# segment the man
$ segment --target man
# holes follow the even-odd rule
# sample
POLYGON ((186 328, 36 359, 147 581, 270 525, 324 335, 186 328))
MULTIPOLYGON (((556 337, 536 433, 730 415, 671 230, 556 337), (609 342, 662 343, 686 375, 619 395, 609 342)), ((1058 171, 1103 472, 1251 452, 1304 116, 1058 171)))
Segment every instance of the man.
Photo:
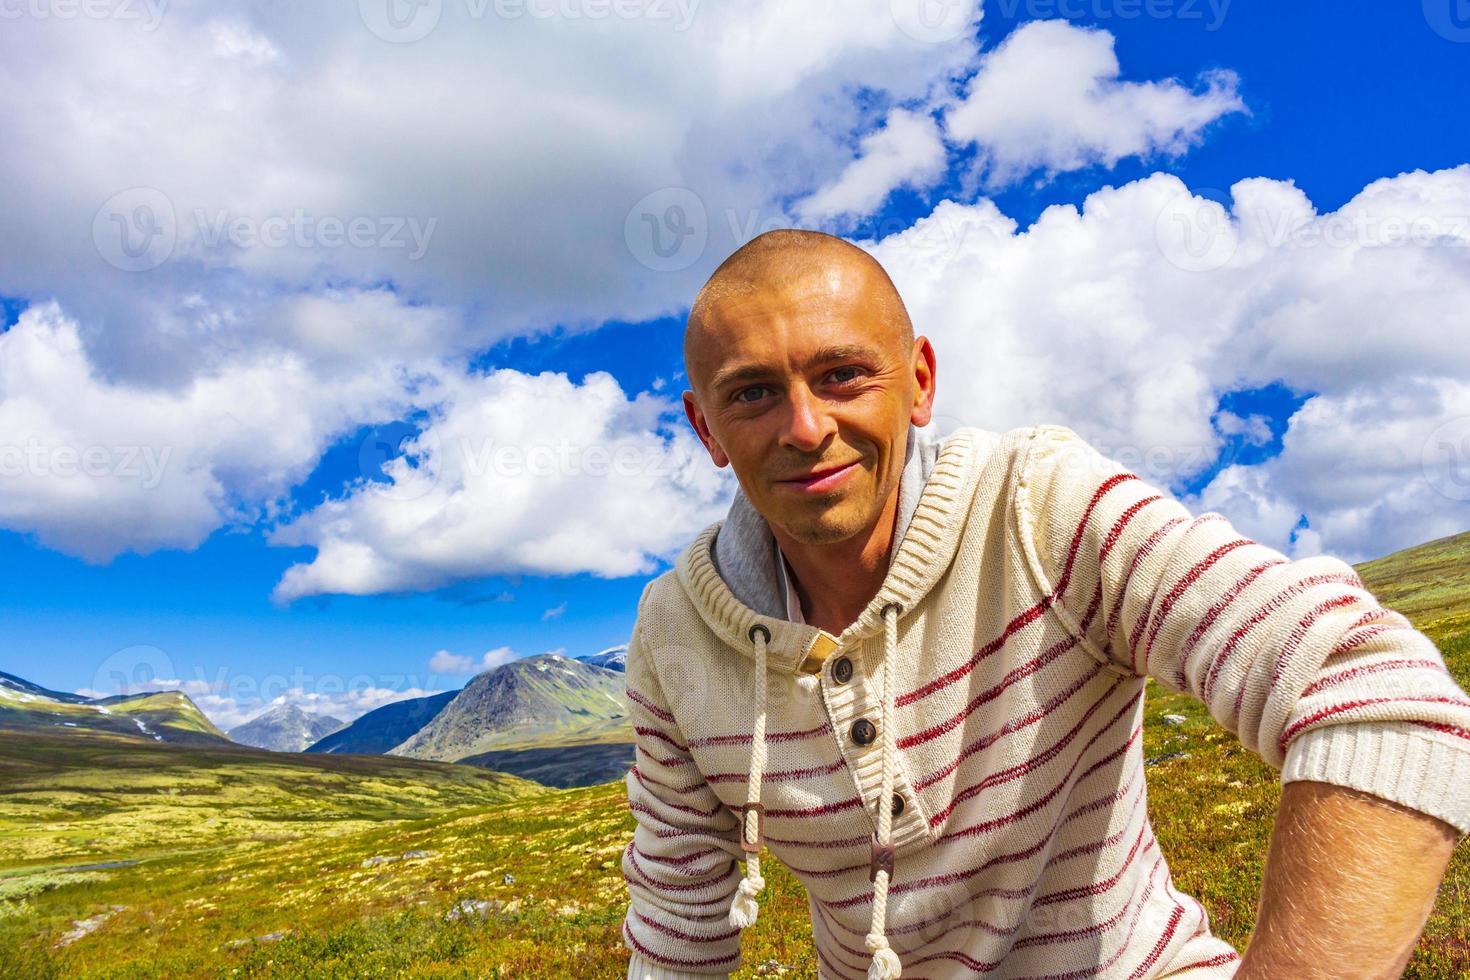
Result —
POLYGON ((1422 929, 1455 842, 1470 831, 1470 703, 1428 638, 1376 601, 1349 565, 1328 555, 1295 561, 1240 535, 1217 513, 1196 517, 1061 426, 1041 425, 997 433, 970 426, 930 439, 937 354, 914 330, 890 279, 868 253, 831 235, 782 229, 758 237, 726 259, 695 299, 686 329, 686 413, 717 466, 732 466, 740 488, 726 520, 709 525, 642 594, 628 652, 627 689, 638 748, 626 784, 637 827, 622 862, 630 897, 623 933, 633 979, 726 975, 740 965, 740 930, 757 920, 761 847, 780 857, 807 889, 820 977, 1398 977, 1422 929), (1203 905, 1175 889, 1148 822, 1140 733, 1145 678, 1203 700, 1213 718, 1280 772, 1284 786, 1254 936, 1244 956, 1213 934, 1203 905))

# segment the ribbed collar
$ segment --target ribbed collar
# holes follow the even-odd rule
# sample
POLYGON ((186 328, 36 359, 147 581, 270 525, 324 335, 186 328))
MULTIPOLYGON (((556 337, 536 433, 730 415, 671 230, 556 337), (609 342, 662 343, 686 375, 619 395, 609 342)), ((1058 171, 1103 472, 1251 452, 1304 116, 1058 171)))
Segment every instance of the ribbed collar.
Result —
POLYGON ((712 523, 680 554, 675 564, 677 578, 704 620, 722 640, 745 655, 755 656, 750 629, 758 623, 769 631, 770 639, 766 652, 768 669, 794 674, 816 647, 830 648, 834 640, 840 646, 883 630, 881 611, 889 602, 901 603, 905 615, 930 590, 951 564, 974 484, 983 463, 981 445, 990 433, 964 426, 946 436, 909 524, 889 565, 885 580, 858 618, 838 638, 813 625, 759 613, 735 597, 718 572, 710 551, 723 520, 712 523))

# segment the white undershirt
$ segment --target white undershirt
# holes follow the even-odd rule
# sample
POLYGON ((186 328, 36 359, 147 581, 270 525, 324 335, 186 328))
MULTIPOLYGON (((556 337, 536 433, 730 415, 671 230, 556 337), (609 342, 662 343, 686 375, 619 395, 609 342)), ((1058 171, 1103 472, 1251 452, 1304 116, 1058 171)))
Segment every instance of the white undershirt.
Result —
POLYGON ((778 576, 786 597, 786 617, 789 621, 797 623, 805 623, 799 597, 795 590, 788 572, 786 561, 778 543, 776 547, 777 553, 778 576))

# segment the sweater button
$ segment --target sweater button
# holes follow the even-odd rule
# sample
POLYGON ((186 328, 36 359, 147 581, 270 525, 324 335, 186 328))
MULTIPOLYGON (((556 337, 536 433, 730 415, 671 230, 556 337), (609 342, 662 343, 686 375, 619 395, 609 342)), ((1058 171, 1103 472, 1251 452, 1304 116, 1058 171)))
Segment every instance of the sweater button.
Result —
POLYGON ((897 793, 894 793, 892 798, 891 809, 892 816, 899 816, 905 808, 905 801, 903 797, 897 793))
POLYGON ((869 719, 858 719, 851 727, 851 738, 856 744, 865 746, 870 744, 877 738, 877 728, 869 719))
POLYGON ((853 672, 853 665, 851 660, 847 655, 839 658, 834 662, 832 670, 832 676, 837 683, 844 684, 851 680, 853 672))

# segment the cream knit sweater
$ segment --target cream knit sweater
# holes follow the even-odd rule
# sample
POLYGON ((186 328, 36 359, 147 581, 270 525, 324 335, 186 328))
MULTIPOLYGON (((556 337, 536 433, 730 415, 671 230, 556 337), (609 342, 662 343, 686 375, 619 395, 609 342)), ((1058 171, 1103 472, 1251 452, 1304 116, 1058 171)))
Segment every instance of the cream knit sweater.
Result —
POLYGON ((741 965, 740 929, 756 919, 760 845, 779 857, 807 888, 820 977, 1163 977, 1203 980, 1235 974, 1238 952, 1211 932, 1204 906, 1175 888, 1149 824, 1141 742, 1144 678, 1200 698, 1213 718, 1289 781, 1307 778, 1357 788, 1431 814, 1470 834, 1470 699, 1448 673, 1434 643, 1372 597, 1349 564, 1326 555, 1294 561, 1239 534, 1217 513, 1196 516, 1062 426, 1042 425, 997 433, 965 427, 947 436, 882 585, 860 617, 836 638, 814 626, 761 615, 735 598, 710 559, 716 521, 643 591, 628 652, 626 685, 638 746, 626 787, 637 826, 621 863, 630 898, 623 931, 633 979, 724 976, 741 965))

